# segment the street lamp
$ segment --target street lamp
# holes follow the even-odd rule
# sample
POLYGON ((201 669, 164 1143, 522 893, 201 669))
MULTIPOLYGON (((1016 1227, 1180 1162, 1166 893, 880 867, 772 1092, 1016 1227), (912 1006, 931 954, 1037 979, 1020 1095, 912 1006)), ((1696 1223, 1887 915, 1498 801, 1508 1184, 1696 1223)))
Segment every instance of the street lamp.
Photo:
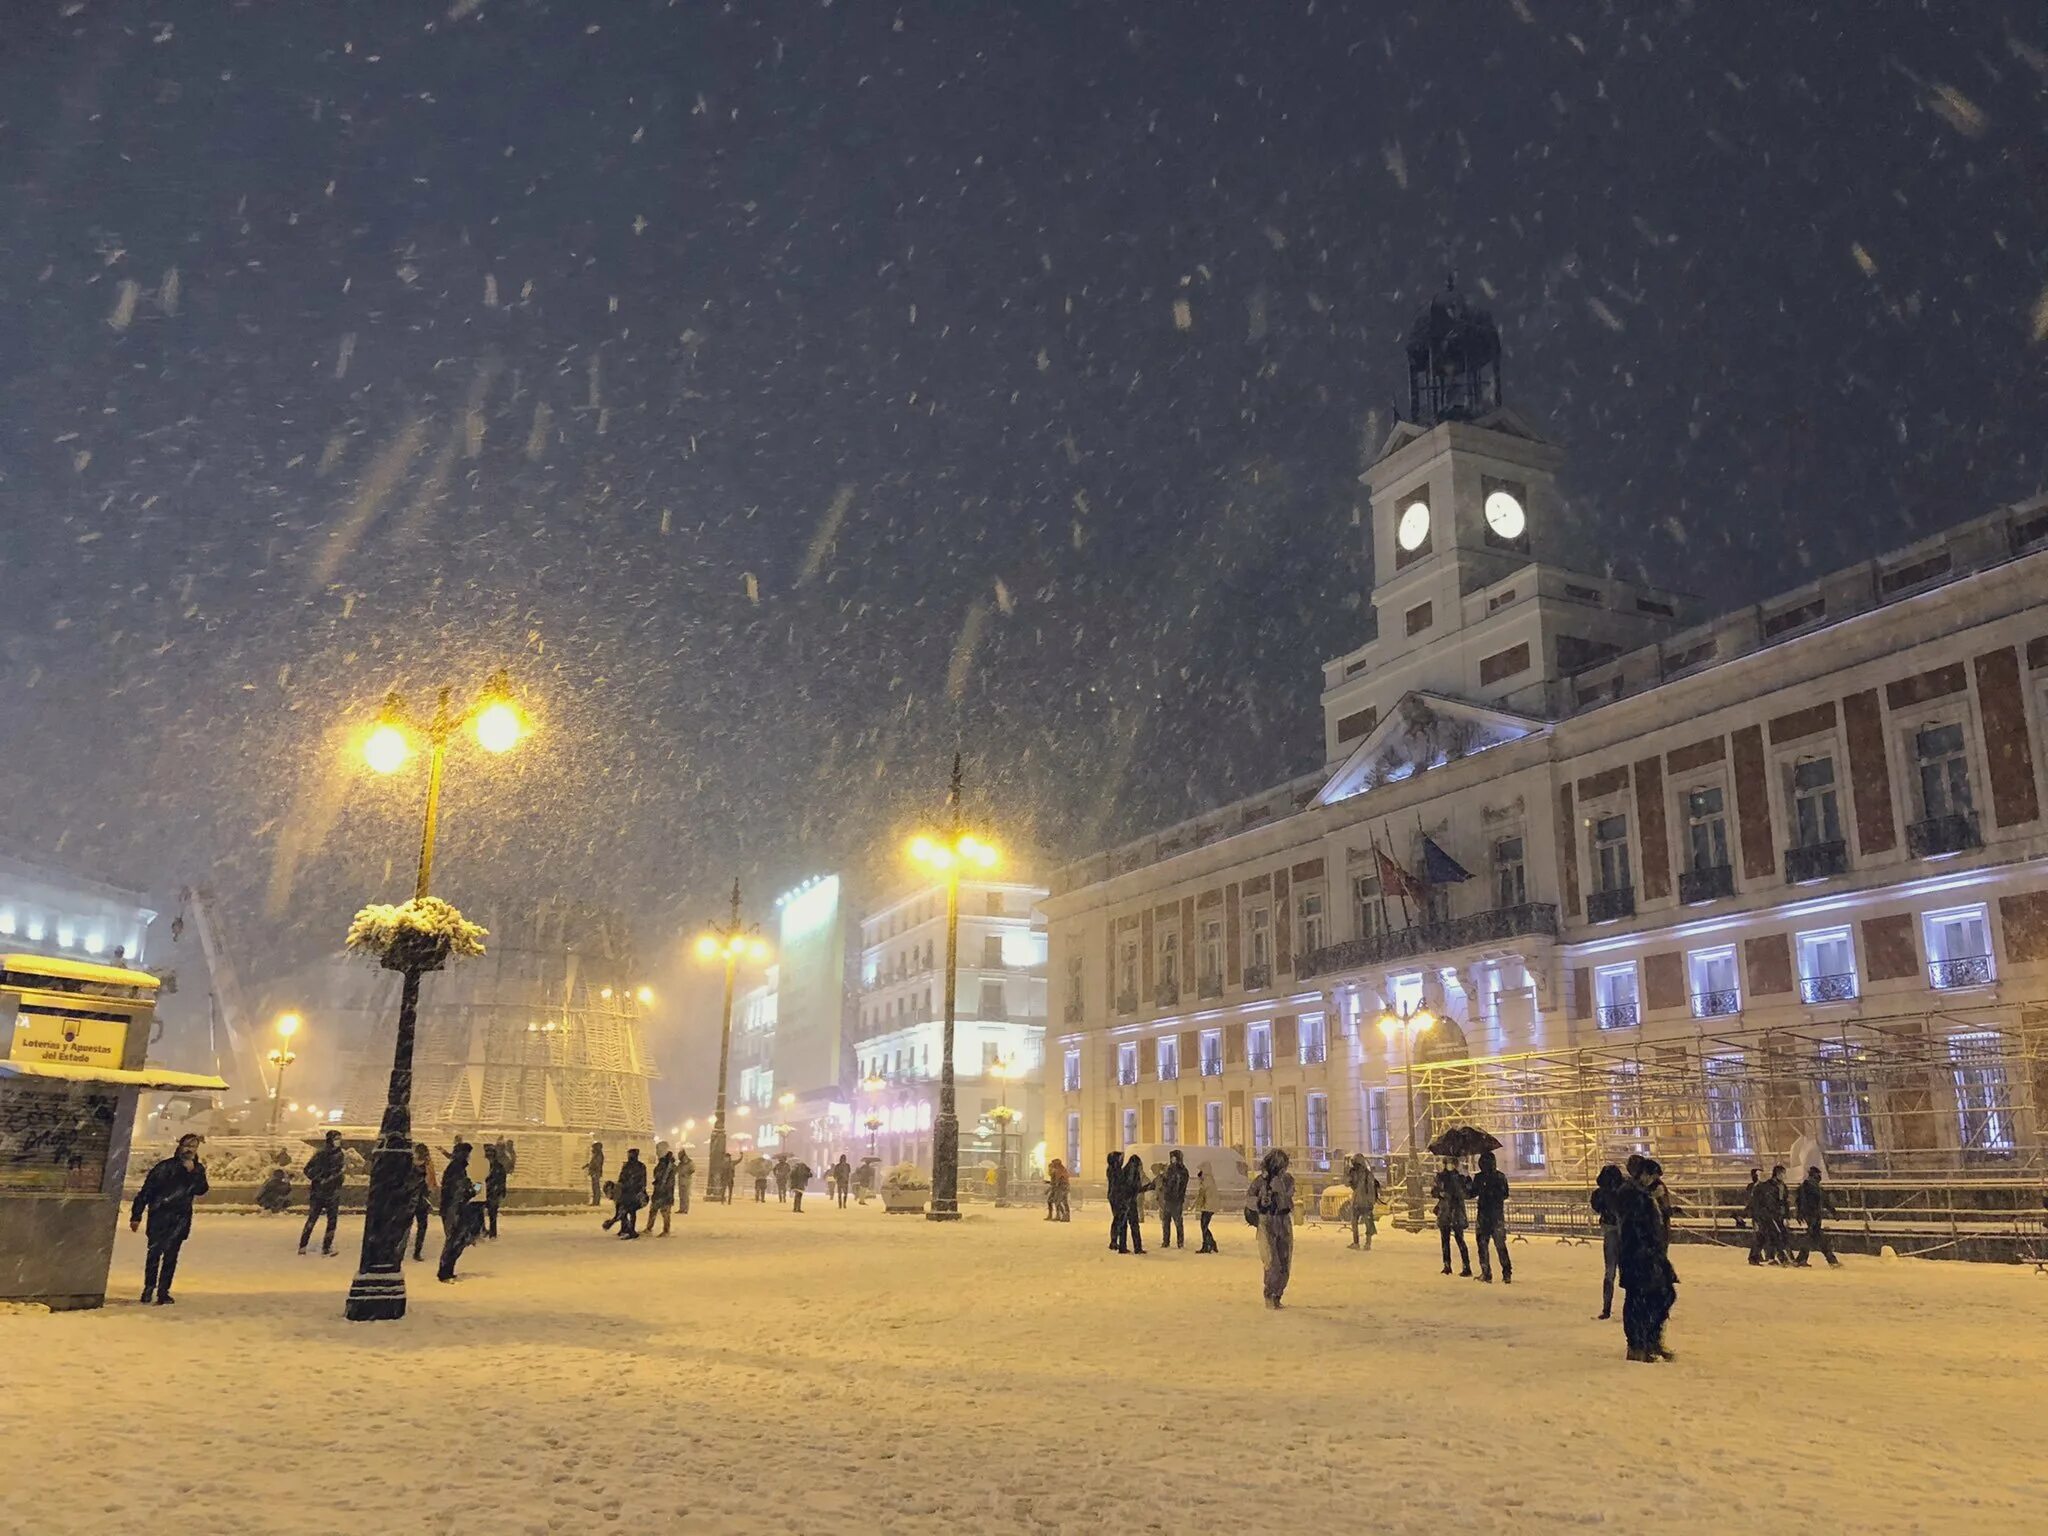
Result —
POLYGON ((266 1059, 275 1070, 271 1096, 271 1111, 269 1119, 269 1133, 274 1136, 277 1132, 285 1070, 296 1060, 296 1053, 289 1048, 289 1041, 302 1025, 301 1016, 291 1011, 280 1015, 275 1022, 275 1030, 284 1043, 268 1052, 266 1059))
MULTIPOLYGON (((743 925, 740 914, 740 884, 736 878, 731 891, 729 920, 723 926, 715 924, 697 939, 696 950, 700 961, 723 963, 724 975, 720 1058, 712 1129, 707 1157, 708 1173, 707 1193, 726 1182, 726 1114, 732 1017, 737 965, 742 957, 762 962, 769 953, 767 942, 759 936, 758 925, 743 925)), ((745 1106, 739 1107, 742 1116, 748 1112, 745 1106)))
MULTIPOLYGON (((348 1320, 393 1320, 404 1317, 406 1302, 402 1263, 413 1212, 407 1188, 413 1164, 410 1106, 419 991, 427 957, 418 953, 403 964, 401 997, 387 1101, 372 1156, 360 1261, 344 1307, 348 1320)), ((455 709, 450 688, 440 688, 433 714, 423 722, 409 716, 399 693, 388 694, 379 720, 361 746, 366 764, 381 776, 399 772, 414 754, 416 738, 425 740, 429 764, 414 900, 429 896, 438 829, 439 803, 448 746, 466 727, 483 750, 496 756, 512 750, 530 730, 529 721, 512 697, 509 676, 500 668, 468 709, 455 709)))
POLYGON ((996 1205, 1003 1208, 1009 1204, 1011 1173, 1007 1149, 1007 1138, 1011 1124, 1021 1117, 1018 1111, 1006 1105, 998 1105, 987 1116, 998 1124, 998 1153, 996 1205))
POLYGON ((1417 1114, 1413 1068, 1415 1039, 1433 1027, 1436 1021, 1434 1015, 1419 1005, 1383 1013, 1379 1020, 1379 1027, 1390 1043, 1398 1037, 1403 1042, 1409 1140, 1404 1193, 1405 1216, 1411 1230, 1420 1230, 1421 1186, 1417 1139, 1417 1114))
POLYGON ((871 1112, 866 1118, 863 1123, 870 1133, 870 1158, 878 1160, 878 1133, 887 1123, 885 1117, 878 1112, 871 1112))
POLYGON ((955 753, 948 802, 948 825, 944 835, 920 834, 909 845, 910 858, 943 877, 946 888, 946 949, 940 1103, 933 1125, 932 1156, 932 1192, 927 1218, 936 1221, 958 1220, 958 1121, 956 1112, 954 1058, 958 962, 959 883, 963 869, 993 869, 1000 857, 995 846, 962 829, 960 810, 962 771, 960 754, 955 753))

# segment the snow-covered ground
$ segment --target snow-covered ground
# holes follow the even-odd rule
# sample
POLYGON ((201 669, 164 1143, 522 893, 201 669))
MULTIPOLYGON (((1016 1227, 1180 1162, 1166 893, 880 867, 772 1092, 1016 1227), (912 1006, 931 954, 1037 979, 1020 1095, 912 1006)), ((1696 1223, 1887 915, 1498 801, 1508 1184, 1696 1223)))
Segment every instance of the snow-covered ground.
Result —
MULTIPOLYGON (((1735 1252, 1681 1248, 1674 1365, 1628 1364, 1617 1323, 1597 1323, 1598 1250, 1520 1243, 1513 1288, 1439 1277, 1431 1238, 1385 1237, 1372 1255, 1350 1254, 1335 1228, 1305 1230, 1287 1311, 1262 1309, 1251 1234, 1234 1215, 1217 1225, 1226 1253, 1110 1254, 1096 1218, 1046 1226, 1033 1211, 981 1212, 949 1227, 816 1201, 800 1218, 781 1206, 697 1209, 670 1238, 618 1244, 581 1218, 507 1216, 503 1241, 469 1255, 463 1284, 439 1287, 423 1265, 403 1324, 348 1325, 339 1313, 353 1258, 295 1258, 296 1219, 200 1215, 171 1310, 122 1302, 93 1313, 0 1312, 0 1530, 31 1534, 199 1529, 210 1532, 981 1531, 1533 1531, 1598 1524, 1626 1531, 2048 1531, 2040 1417, 2048 1398, 2048 1276, 2022 1268, 1849 1259, 1842 1271, 1751 1272, 1735 1252)), ((124 1298, 139 1268, 141 1243, 124 1232, 115 1265, 124 1298)))

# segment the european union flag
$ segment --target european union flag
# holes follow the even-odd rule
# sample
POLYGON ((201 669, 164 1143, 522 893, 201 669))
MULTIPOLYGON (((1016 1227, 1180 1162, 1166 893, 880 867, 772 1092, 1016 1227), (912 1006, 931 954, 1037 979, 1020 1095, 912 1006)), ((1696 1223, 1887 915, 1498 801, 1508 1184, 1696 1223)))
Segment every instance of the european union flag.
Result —
POLYGON ((1461 882, 1471 878, 1470 873, 1429 837, 1425 835, 1422 840, 1422 875, 1425 882, 1431 886, 1461 882))

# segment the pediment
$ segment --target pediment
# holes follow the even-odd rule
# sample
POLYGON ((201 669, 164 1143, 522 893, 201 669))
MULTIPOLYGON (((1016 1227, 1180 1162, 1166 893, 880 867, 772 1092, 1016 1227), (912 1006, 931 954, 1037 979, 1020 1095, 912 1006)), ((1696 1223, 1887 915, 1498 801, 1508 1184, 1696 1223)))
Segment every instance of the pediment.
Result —
POLYGON ((1327 806, 1498 745, 1528 737, 1547 728, 1542 722, 1516 714, 1417 690, 1404 695, 1328 779, 1313 803, 1327 806))

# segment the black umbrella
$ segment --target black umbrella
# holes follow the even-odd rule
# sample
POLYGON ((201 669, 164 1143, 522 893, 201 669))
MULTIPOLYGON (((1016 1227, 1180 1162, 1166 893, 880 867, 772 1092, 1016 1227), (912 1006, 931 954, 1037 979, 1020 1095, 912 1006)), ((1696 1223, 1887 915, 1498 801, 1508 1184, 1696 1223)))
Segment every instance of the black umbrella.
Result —
POLYGON ((1427 1145, 1431 1154, 1441 1157, 1460 1158, 1500 1148, 1502 1144, 1499 1139, 1487 1132, 1468 1125, 1450 1128, 1427 1145))

